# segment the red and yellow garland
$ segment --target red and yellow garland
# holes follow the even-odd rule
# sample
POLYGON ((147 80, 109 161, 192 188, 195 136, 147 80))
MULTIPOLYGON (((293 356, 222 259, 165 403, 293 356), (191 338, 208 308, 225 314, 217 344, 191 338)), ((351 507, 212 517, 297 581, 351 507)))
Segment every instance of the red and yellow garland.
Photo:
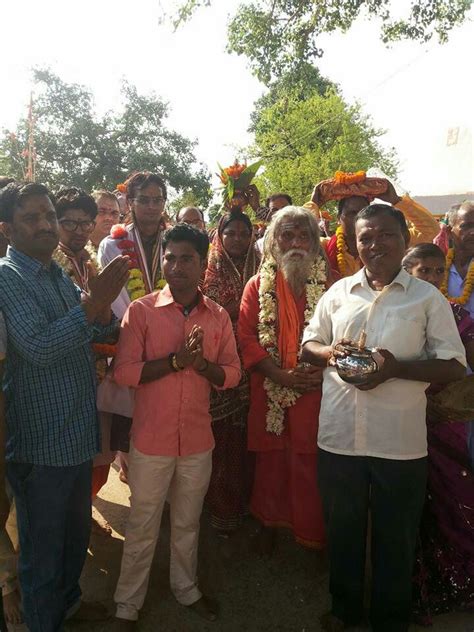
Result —
POLYGON ((448 293, 448 286, 450 269, 453 263, 455 254, 454 248, 449 248, 446 259, 446 266, 445 275, 440 290, 447 299, 452 303, 456 303, 464 306, 469 300, 474 288, 474 260, 470 263, 468 271, 465 279, 463 293, 459 296, 450 296, 448 293))
MULTIPOLYGON (((144 296, 148 293, 146 287, 134 241, 128 238, 128 231, 124 225, 118 224, 112 227, 110 235, 113 239, 118 240, 118 246, 123 255, 129 256, 130 260, 130 271, 129 278, 126 285, 126 289, 131 301, 133 301, 144 296)), ((166 280, 158 277, 155 279, 154 290, 162 289, 166 284, 166 280)))

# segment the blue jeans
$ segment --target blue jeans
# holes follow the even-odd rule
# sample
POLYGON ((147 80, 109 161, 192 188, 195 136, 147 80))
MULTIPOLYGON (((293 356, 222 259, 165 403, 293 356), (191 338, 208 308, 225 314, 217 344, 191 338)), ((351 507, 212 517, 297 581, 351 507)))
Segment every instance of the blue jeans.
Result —
POLYGON ((91 518, 91 485, 92 463, 89 461, 77 466, 53 467, 11 462, 7 463, 7 476, 13 491, 16 503, 20 546, 19 567, 19 577, 23 601, 24 618, 30 632, 58 632, 63 629, 63 623, 67 612, 79 604, 81 594, 79 580, 86 557, 90 534, 91 518))

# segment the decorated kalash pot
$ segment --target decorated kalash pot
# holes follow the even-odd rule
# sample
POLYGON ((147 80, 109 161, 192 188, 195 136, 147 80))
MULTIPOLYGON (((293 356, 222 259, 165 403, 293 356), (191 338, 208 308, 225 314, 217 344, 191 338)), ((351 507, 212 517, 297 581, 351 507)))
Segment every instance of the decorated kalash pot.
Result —
POLYGON ((378 371, 379 367, 374 357, 376 350, 365 346, 366 340, 366 334, 363 330, 357 344, 339 344, 336 349, 346 352, 345 357, 336 357, 336 367, 339 377, 344 381, 351 384, 358 385, 364 384, 367 380, 367 376, 378 371))

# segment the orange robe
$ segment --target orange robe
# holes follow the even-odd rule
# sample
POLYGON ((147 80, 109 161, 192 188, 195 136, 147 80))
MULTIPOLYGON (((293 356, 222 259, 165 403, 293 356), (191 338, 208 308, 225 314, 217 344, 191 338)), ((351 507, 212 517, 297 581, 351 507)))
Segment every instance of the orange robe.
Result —
MULTIPOLYGON (((256 453, 256 463, 255 476, 250 507, 252 514, 266 526, 279 526, 291 528, 297 541, 312 548, 323 548, 325 541, 322 507, 317 482, 317 437, 321 390, 301 395, 293 406, 286 410, 284 432, 279 436, 266 431, 267 397, 264 388, 264 376, 254 368, 256 364, 268 357, 268 353, 259 343, 257 329, 259 317, 259 275, 249 280, 243 292, 238 327, 238 335, 244 367, 250 372, 250 408, 248 420, 248 449, 256 453)), ((304 322, 305 296, 296 303, 301 329, 304 322)))

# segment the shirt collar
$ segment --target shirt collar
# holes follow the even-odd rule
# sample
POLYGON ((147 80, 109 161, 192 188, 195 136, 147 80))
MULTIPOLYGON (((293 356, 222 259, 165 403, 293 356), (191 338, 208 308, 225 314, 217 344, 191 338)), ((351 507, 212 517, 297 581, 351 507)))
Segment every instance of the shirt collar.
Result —
MULTIPOLYGON (((172 294, 168 284, 166 284, 164 288, 158 292, 155 303, 155 307, 163 307, 172 304, 174 304, 181 308, 184 306, 176 302, 172 294)), ((206 297, 202 293, 200 289, 198 289, 198 301, 197 308, 208 307, 206 303, 206 297)))
POLYGON ((6 256, 19 267, 26 272, 30 273, 35 276, 39 274, 41 271, 45 271, 49 273, 53 273, 58 276, 62 275, 62 269, 57 263, 52 260, 49 266, 44 265, 43 263, 36 259, 27 255, 11 246, 8 246, 6 256))
MULTIPOLYGON (((372 290, 369 285, 365 271, 365 267, 364 267, 349 278, 349 291, 351 291, 356 285, 360 285, 366 289, 372 290)), ((412 277, 408 274, 404 268, 401 268, 397 275, 389 285, 388 287, 396 284, 403 287, 404 291, 407 291, 411 281, 412 277)))

